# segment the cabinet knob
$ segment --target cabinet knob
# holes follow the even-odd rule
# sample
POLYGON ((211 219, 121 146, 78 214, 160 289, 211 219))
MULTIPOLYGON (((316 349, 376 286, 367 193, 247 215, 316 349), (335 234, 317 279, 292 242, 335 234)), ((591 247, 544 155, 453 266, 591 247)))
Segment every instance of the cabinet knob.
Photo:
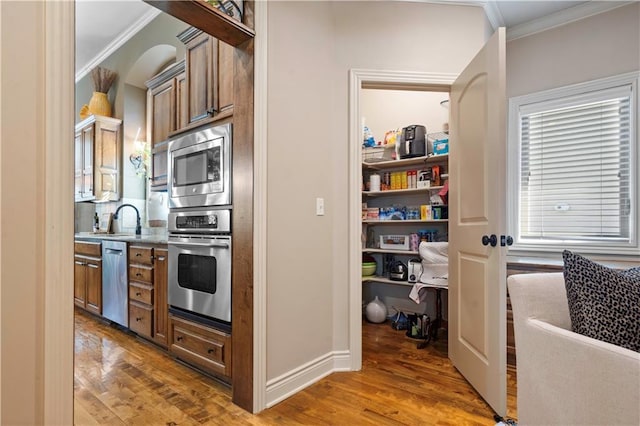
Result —
POLYGON ((177 336, 176 340, 178 341, 182 341, 183 340, 183 336, 177 336))
POLYGON ((142 276, 142 274, 138 272, 136 274, 137 278, 138 277, 142 276))
POLYGON ((140 297, 141 295, 141 293, 140 292, 136 292, 136 296, 140 297))
POLYGON ((215 349, 208 349, 208 354, 212 354, 216 352, 215 349))
POLYGON ((142 255, 142 254, 138 252, 138 254, 137 252, 135 256, 137 257, 141 257, 142 255))
POLYGON ((142 321, 144 319, 141 317, 137 317, 136 320, 136 322, 142 321))

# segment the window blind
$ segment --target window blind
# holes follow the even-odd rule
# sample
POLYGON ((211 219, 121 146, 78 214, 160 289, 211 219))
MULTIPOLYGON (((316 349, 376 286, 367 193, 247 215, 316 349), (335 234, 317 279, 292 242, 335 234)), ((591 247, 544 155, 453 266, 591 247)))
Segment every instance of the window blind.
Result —
POLYGON ((556 100, 527 106, 521 109, 520 121, 521 141, 519 223, 520 238, 532 240, 561 240, 629 242, 631 230, 630 216, 631 202, 630 171, 631 85, 606 90, 573 99, 556 100))

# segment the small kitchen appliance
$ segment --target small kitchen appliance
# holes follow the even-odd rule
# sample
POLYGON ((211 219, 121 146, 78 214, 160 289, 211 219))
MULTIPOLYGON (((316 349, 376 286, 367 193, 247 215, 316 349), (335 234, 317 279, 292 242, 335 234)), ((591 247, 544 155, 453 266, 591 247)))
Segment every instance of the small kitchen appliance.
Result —
POLYGON ((232 204, 231 195, 231 167, 232 127, 231 123, 199 128, 184 134, 176 136, 169 141, 168 148, 168 183, 169 205, 170 209, 197 207, 227 206, 232 204))
POLYGON ((389 275, 389 279, 395 281, 407 281, 407 265, 400 261, 393 261, 390 267, 389 275))
POLYGON ((426 128, 422 125, 411 125, 402 129, 401 141, 398 154, 401 159, 426 156, 426 128))
POLYGON ((422 273, 422 266, 421 259, 417 258, 413 258, 408 261, 408 282, 413 283, 418 282, 422 273))

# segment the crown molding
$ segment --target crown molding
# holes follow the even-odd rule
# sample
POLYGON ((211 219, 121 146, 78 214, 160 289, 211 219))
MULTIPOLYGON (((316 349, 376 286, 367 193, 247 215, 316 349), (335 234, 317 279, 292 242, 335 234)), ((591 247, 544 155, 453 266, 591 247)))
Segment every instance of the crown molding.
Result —
POLYGON ((634 1, 617 1, 613 2, 607 1, 590 1, 540 18, 517 25, 507 29, 507 41, 513 40, 531 35, 554 28, 583 19, 624 6, 634 3, 634 1))
POLYGON ((489 21, 494 31, 496 31, 500 27, 505 26, 504 19, 497 5, 497 1, 485 1, 487 2, 482 2, 482 6, 489 21))
POLYGON ((77 82, 88 74, 89 74, 92 69, 100 64, 141 30, 163 11, 156 8, 152 8, 124 31, 100 52, 90 61, 76 72, 75 77, 75 82, 77 82))

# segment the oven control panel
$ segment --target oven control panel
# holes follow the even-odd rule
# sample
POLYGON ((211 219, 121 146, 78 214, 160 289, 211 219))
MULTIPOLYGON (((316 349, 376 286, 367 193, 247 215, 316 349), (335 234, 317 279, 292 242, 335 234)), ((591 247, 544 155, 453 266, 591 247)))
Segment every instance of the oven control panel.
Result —
POLYGON ((218 233, 227 233, 231 231, 231 210, 208 210, 205 211, 171 212, 169 215, 169 223, 168 230, 171 232, 195 232, 218 233))

